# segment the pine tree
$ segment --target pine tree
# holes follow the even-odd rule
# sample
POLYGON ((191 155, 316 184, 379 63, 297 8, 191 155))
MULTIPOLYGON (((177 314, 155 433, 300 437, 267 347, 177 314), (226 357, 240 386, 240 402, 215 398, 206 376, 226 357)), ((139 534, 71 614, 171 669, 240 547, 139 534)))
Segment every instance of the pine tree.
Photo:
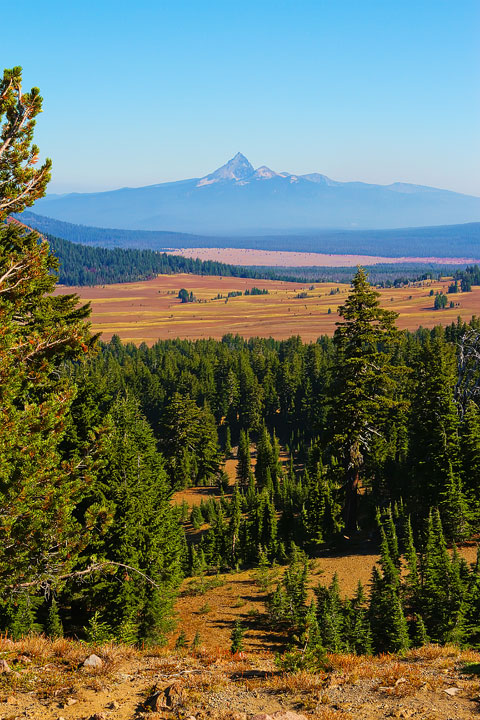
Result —
POLYGON ((236 620, 230 636, 231 644, 230 650, 233 655, 244 650, 244 639, 245 631, 241 624, 239 620, 236 620))
POLYGON ((415 613, 419 605, 420 583, 418 568, 418 561, 417 552, 414 543, 411 521, 409 516, 406 524, 405 557, 408 574, 405 579, 403 593, 406 607, 411 613, 415 613))
MULTIPOLYGON (((460 499, 457 492, 462 493, 459 478, 461 469, 460 458, 459 418, 454 400, 454 389, 456 377, 456 364, 454 348, 446 343, 443 331, 426 341, 418 352, 415 364, 410 427, 409 458, 410 470, 408 474, 410 481, 408 492, 410 502, 415 504, 415 512, 426 516, 430 508, 438 505, 440 497, 450 497, 460 499)), ((448 505, 444 505, 442 511, 448 511, 448 505)))
POLYGON ((463 469, 463 475, 464 485, 467 491, 471 493, 477 500, 480 499, 479 485, 480 471, 480 411, 476 403, 470 401, 467 405, 461 428, 461 457, 463 469))
POLYGON ((51 160, 47 159, 39 169, 34 168, 38 160, 39 148, 32 143, 36 117, 42 110, 42 99, 38 88, 34 88, 28 93, 22 93, 22 67, 16 67, 5 70, 0 86, 0 221, 10 213, 22 211, 26 206, 30 206, 39 198, 43 197, 50 178, 51 160))
POLYGON ((35 621, 35 613, 33 605, 33 599, 25 592, 21 592, 14 602, 10 602, 10 620, 7 627, 8 633, 13 640, 17 640, 34 632, 37 628, 35 621))
POLYGON ((351 622, 351 630, 349 640, 350 649, 359 654, 371 654, 373 650, 373 646, 371 630, 367 611, 366 598, 362 583, 359 580, 355 595, 351 603, 351 609, 353 617, 353 622, 351 622))
POLYGON ((322 644, 329 652, 340 652, 345 649, 344 642, 345 638, 344 627, 343 607, 339 591, 339 584, 336 572, 328 588, 321 585, 315 589, 317 600, 317 613, 318 623, 322 639, 322 644))
POLYGON ((225 449, 224 447, 225 458, 228 459, 232 456, 231 433, 230 428, 231 427, 227 426, 226 430, 225 449))
POLYGON ((435 510, 429 514, 427 529, 427 536, 422 569, 423 581, 422 585, 420 611, 429 636, 435 641, 444 642, 449 625, 451 613, 450 593, 452 570, 444 536, 439 511, 435 510))
POLYGON ((475 565, 470 576, 467 590, 465 598, 466 608, 465 619, 465 623, 467 630, 469 643, 476 647, 480 645, 480 545, 477 549, 477 556, 475 565))
POLYGON ((250 449, 250 443, 248 431, 242 429, 240 433, 239 443, 237 457, 237 478, 238 482, 243 489, 247 488, 249 484, 251 472, 250 449))
POLYGON ((197 630, 191 644, 191 649, 195 651, 199 649, 201 645, 201 636, 198 630, 197 630))
POLYGON ((63 627, 59 612, 57 603, 54 597, 52 596, 45 627, 45 631, 47 636, 52 639, 63 637, 63 627))
POLYGON ((451 539, 457 541, 466 539, 470 534, 470 523, 472 516, 467 499, 463 491, 462 481, 460 475, 455 475, 452 467, 452 463, 448 461, 448 469, 446 475, 445 484, 443 490, 440 494, 440 500, 439 505, 446 534, 451 539))
POLYGON ((93 488, 97 505, 106 508, 111 517, 101 536, 87 548, 87 552, 121 565, 114 576, 107 583, 100 579, 88 592, 90 598, 95 595, 97 607, 103 608, 106 621, 115 629, 127 618, 133 618, 138 625, 139 637, 148 642, 160 642, 171 623, 173 598, 180 578, 180 562, 182 534, 174 510, 169 501, 170 492, 162 461, 157 451, 153 434, 135 399, 131 397, 118 397, 110 412, 111 429, 104 446, 105 463, 93 488))
POLYGON ((399 369, 394 365, 388 348, 396 339, 395 325, 396 313, 379 308, 379 293, 372 289, 363 268, 359 268, 352 282, 353 288, 344 305, 339 308, 339 314, 344 318, 337 325, 334 337, 336 352, 332 398, 331 422, 333 427, 332 443, 336 453, 341 455, 345 477, 345 527, 348 534, 354 533, 357 529, 358 490, 367 460, 373 451, 375 439, 381 436, 388 412, 397 404, 392 395, 399 369))
POLYGON ((263 425, 260 433, 260 437, 257 446, 257 456, 255 468, 255 475, 257 486, 261 488, 267 485, 267 479, 271 480, 271 470, 273 462, 273 451, 271 441, 265 425, 263 425))
POLYGON ((230 559, 231 567, 235 568, 242 557, 242 548, 240 542, 240 532, 242 516, 240 500, 240 494, 238 489, 238 485, 235 485, 231 506, 231 511, 230 520, 228 528, 228 534, 230 550, 230 559))
POLYGON ((0 593, 26 584, 51 585, 60 582, 60 578, 70 571, 87 535, 87 528, 81 528, 74 516, 74 509, 89 474, 89 461, 62 457, 59 449, 65 430, 66 419, 75 393, 75 387, 58 369, 66 359, 84 357, 92 343, 85 320, 89 312, 87 307, 78 307, 78 297, 71 295, 53 295, 57 263, 51 254, 47 242, 41 241, 38 235, 12 223, 6 225, 2 222, 11 211, 20 212, 44 194, 50 171, 50 160, 36 171, 34 167, 39 149, 32 145, 34 119, 41 110, 41 98, 37 89, 22 94, 20 67, 5 71, 0 87, 0 432, 0 504, 2 508, 2 521, 0 525, 0 593))
POLYGON ((166 459, 166 468, 172 487, 178 488, 206 484, 219 470, 221 456, 218 444, 218 437, 213 417, 207 407, 200 409, 190 396, 175 392, 165 406, 161 421, 160 431, 161 435, 160 447, 166 459))
POLYGON ((176 640, 175 644, 175 648, 176 650, 183 649, 187 646, 187 640, 186 635, 184 630, 182 629, 176 640))
POLYGON ((421 615, 416 615, 415 618, 414 626, 413 645, 416 647, 421 647, 429 643, 429 638, 427 633, 426 628, 421 615))
POLYGON ((378 652, 400 652, 407 649, 410 645, 408 627, 403 608, 401 593, 400 574, 392 559, 389 545, 382 524, 380 524, 381 550, 380 564, 382 569, 381 575, 375 567, 373 571, 371 595, 370 599, 369 616, 374 646, 378 652))

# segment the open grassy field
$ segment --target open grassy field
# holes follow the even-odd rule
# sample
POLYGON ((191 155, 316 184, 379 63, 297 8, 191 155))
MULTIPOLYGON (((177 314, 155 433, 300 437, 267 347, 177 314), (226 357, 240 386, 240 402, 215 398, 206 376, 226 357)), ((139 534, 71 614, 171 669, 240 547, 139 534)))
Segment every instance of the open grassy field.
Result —
MULTIPOLYGON (((219 339, 227 333, 239 334, 245 337, 266 336, 282 339, 297 334, 307 341, 314 340, 322 334, 333 334, 338 317, 335 309, 345 300, 351 286, 345 284, 324 283, 307 286, 298 283, 211 276, 179 275, 166 275, 148 281, 92 287, 59 287, 58 292, 77 292, 82 300, 92 302, 92 323, 94 331, 101 332, 105 341, 116 333, 125 341, 151 344, 157 340, 174 338, 195 339, 209 337, 219 339), (241 296, 225 299, 229 291, 245 291, 255 286, 267 289, 269 294, 241 296), (182 304, 177 295, 182 287, 192 292, 199 302, 182 304), (298 298, 299 293, 306 293, 308 297, 298 298), (217 299, 218 293, 224 297, 217 299)), ((466 320, 480 313, 480 287, 476 287, 469 293, 449 295, 455 304, 454 308, 434 311, 430 290, 447 292, 449 280, 437 282, 426 281, 406 288, 380 290, 382 306, 399 313, 398 327, 414 330, 420 326, 431 327, 437 324, 450 324, 459 315, 466 320)))
POLYGON ((426 257, 390 257, 378 255, 353 255, 292 251, 282 251, 239 248, 213 248, 199 247, 197 248, 176 248, 171 250, 172 254, 190 258, 215 261, 244 266, 291 267, 355 267, 359 265, 414 263, 467 264, 478 263, 478 259, 473 258, 445 257, 432 256, 426 257))

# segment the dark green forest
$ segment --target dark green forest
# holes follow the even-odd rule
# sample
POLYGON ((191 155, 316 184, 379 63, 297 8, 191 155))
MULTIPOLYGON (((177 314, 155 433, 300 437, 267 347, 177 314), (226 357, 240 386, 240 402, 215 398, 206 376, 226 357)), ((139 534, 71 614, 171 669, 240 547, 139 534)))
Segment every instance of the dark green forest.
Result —
MULTIPOLYGON (((326 649, 365 653, 403 650, 431 642, 480 646, 480 561, 470 568, 460 556, 457 544, 477 540, 480 527, 480 319, 424 330, 398 332, 395 312, 383 310, 363 268, 357 270, 334 335, 306 344, 297 336, 284 341, 228 335, 221 341, 159 341, 152 346, 123 344, 117 336, 105 344, 90 333, 88 307, 75 295, 53 295, 59 263, 46 240, 18 224, 1 222, 13 211, 20 212, 44 194, 50 175, 50 160, 37 167, 38 148, 31 144, 36 115, 42 110, 38 88, 22 94, 20 67, 5 71, 0 86, 0 119, 7 150, 0 162, 0 374, 0 629, 14 639, 41 631, 54 638, 64 634, 96 642, 112 639, 128 644, 161 644, 174 621, 173 604, 183 577, 193 575, 202 582, 219 572, 254 567, 267 595, 267 612, 257 620, 284 638, 283 667, 316 669, 324 662, 326 649), (313 601, 307 602, 308 559, 324 552, 352 552, 362 544, 382 554, 368 588, 359 587, 354 598, 344 599, 336 579, 327 587, 319 583, 313 601), (185 487, 213 485, 218 492, 196 508, 171 502, 174 491, 185 487), (222 462, 235 453, 238 459, 236 483, 230 493, 222 462), (288 461, 279 461, 282 447, 288 461)), ((477 278, 475 267, 464 281, 477 278)), ((233 640, 241 644, 240 627, 233 640)))
MULTIPOLYGON (((212 261, 204 261, 166 254, 155 249, 168 246, 169 234, 144 231, 139 231, 140 235, 165 236, 163 245, 137 242, 135 231, 112 231, 65 223, 26 212, 15 217, 36 229, 47 237, 54 254, 60 259, 59 282, 66 285, 90 285, 137 281, 151 278, 157 274, 188 273, 203 275, 216 275, 301 282, 350 282, 355 272, 355 267, 277 267, 255 266, 243 267, 212 261)), ((472 268, 456 264, 415 262, 390 264, 382 263, 364 267, 369 273, 370 281, 380 287, 400 287, 411 282, 427 278, 435 279, 452 276, 460 281, 464 274, 469 278, 471 284, 480 284, 478 272, 471 273, 472 268)), ((196 236, 182 236, 172 247, 194 246, 196 236)), ((199 248, 204 246, 207 239, 213 247, 218 246, 218 238, 202 239, 204 244, 198 243, 199 248)), ((227 237, 221 247, 236 246, 227 237)), ((285 247, 272 249, 295 250, 294 244, 285 247)), ((350 248, 354 252, 359 252, 358 248, 350 248)))
POLYGON ((212 261, 206 261, 147 250, 114 248, 110 249, 73 243, 47 234, 46 237, 52 251, 59 260, 58 280, 61 284, 82 286, 129 282, 151 279, 159 274, 171 274, 186 273, 190 274, 263 279, 297 280, 301 279, 289 274, 279 274, 273 270, 248 268, 212 261))
MULTIPOLYGON (((322 337, 314 344, 304 344, 297 336, 283 342, 227 336, 221 341, 160 341, 152 347, 122 344, 118 338, 100 346, 97 355, 83 364, 62 363, 61 374, 77 388, 59 448, 65 459, 80 457, 92 432, 101 434, 99 460, 73 514, 82 527, 95 515, 88 542, 78 556, 76 572, 104 561, 127 565, 169 585, 159 596, 135 572, 95 573, 69 583, 57 596, 56 605, 66 631, 79 633, 95 614, 122 638, 125 629, 145 640, 154 627, 158 638, 168 624, 174 592, 182 574, 205 574, 275 563, 288 564, 287 576, 271 596, 266 622, 300 637, 315 616, 322 647, 363 652, 401 649, 426 639, 477 643, 479 569, 469 569, 456 553, 450 558, 445 545, 472 538, 479 526, 480 412, 476 402, 479 369, 476 363, 479 321, 408 333, 395 331, 394 314, 380 309, 375 294, 360 270, 334 338, 322 337), (343 550, 358 539, 368 539, 382 551, 381 568, 373 574, 371 589, 360 589, 356 601, 341 601, 339 587, 318 588, 314 611, 306 605, 307 558, 329 547, 343 550), (208 500, 191 512, 185 507, 170 508, 167 500, 173 489, 206 484, 226 490, 221 461, 232 453, 232 445, 238 445, 238 480, 232 496, 208 500), (199 537, 183 531, 206 523, 210 528, 199 537), (287 448, 290 464, 283 468, 279 460, 280 445, 287 448), (250 443, 256 447, 255 471, 250 462, 250 443)), ((3 618, 6 627, 16 627, 17 614, 3 618)))

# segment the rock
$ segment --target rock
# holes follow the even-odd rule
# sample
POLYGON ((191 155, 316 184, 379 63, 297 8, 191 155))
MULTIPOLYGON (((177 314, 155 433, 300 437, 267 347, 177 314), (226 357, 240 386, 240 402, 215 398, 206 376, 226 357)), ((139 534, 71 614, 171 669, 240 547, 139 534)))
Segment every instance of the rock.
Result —
POLYGON ((252 720, 272 720, 272 716, 265 713, 257 713, 259 714, 255 714, 251 719, 252 720))
POLYGON ((460 688, 454 687, 450 687, 446 689, 444 689, 444 691, 445 693, 450 696, 455 696, 459 691, 460 693, 460 688))
POLYGON ((119 709, 120 706, 118 702, 114 700, 107 705, 108 710, 109 709, 110 709, 114 710, 119 709))
POLYGON ((88 668, 99 668, 103 666, 103 662, 100 657, 99 657, 95 654, 91 654, 91 655, 87 657, 83 663, 83 667, 88 668))
POLYGON ((163 691, 155 691, 152 695, 148 697, 144 704, 145 708, 154 712, 159 712, 167 708, 165 696, 163 691))
POLYGON ((58 706, 62 709, 66 708, 75 704, 79 701, 73 698, 69 698, 66 700, 58 706))
POLYGON ((90 716, 89 720, 107 720, 107 716, 105 713, 101 712, 99 713, 95 713, 94 715, 90 716))
POLYGON ((176 682, 162 690, 154 692, 145 702, 145 707, 155 712, 159 712, 162 710, 175 708, 182 703, 184 694, 182 684, 178 682, 176 682))
POLYGON ((11 669, 6 660, 2 659, 0 661, 0 673, 8 673, 12 672, 11 669))
POLYGON ((303 714, 299 714, 295 712, 291 711, 277 711, 272 714, 272 720, 308 720, 303 714))
POLYGON ((176 682, 171 685, 164 690, 164 693, 167 705, 170 708, 175 707, 183 702, 184 694, 182 683, 176 682))

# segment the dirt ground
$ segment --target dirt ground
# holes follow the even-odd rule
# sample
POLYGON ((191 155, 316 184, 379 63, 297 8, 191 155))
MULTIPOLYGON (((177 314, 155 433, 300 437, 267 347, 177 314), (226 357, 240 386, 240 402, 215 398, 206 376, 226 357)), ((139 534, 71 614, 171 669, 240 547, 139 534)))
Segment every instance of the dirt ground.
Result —
MULTIPOLYGON (((92 287, 59 287, 56 292, 76 292, 82 300, 92 302, 92 330, 102 333, 104 341, 116 333, 126 342, 153 344, 158 339, 191 339, 210 338, 221 339, 226 333, 239 334, 247 338, 258 336, 286 339, 292 335, 299 335, 306 341, 313 341, 323 334, 333 334, 338 320, 337 307, 344 302, 351 286, 345 284, 330 283, 307 285, 286 282, 184 274, 180 275, 159 276, 149 281, 92 287), (268 289, 269 294, 242 296, 224 299, 229 292, 255 287, 268 289), (199 302, 182 304, 177 296, 181 287, 193 293, 199 302), (306 298, 297 296, 306 292, 306 298)), ((456 306, 443 310, 433 310, 434 297, 429 294, 431 290, 447 292, 449 280, 438 282, 425 281, 413 287, 380 290, 382 307, 399 312, 398 327, 414 330, 420 326, 429 327, 439 324, 449 324, 459 316, 466 320, 480 313, 480 287, 474 287, 472 292, 449 295, 456 306)))
POLYGON ((2 639, 0 643, 0 656, 10 669, 0 675, 0 717, 4 720, 137 720, 141 718, 171 720, 252 720, 257 713, 292 712, 299 713, 308 720, 377 720, 381 718, 412 718, 416 720, 471 720, 479 715, 479 653, 448 647, 427 646, 402 656, 386 655, 372 658, 349 655, 327 655, 325 669, 315 674, 285 673, 276 667, 273 656, 270 652, 242 653, 232 656, 228 650, 214 653, 203 650, 170 652, 157 649, 142 652, 119 646, 87 647, 79 643, 60 640, 53 643, 39 638, 28 638, 15 643, 2 639), (93 650, 103 664, 99 669, 85 670, 82 662, 93 650))
POLYGON ((200 248, 190 248, 172 249, 170 253, 196 259, 209 260, 244 266, 295 267, 354 267, 358 265, 369 265, 383 263, 388 264, 409 263, 427 263, 456 264, 475 263, 480 261, 473 258, 403 257, 396 258, 379 256, 324 254, 309 252, 275 251, 237 248, 200 248))

